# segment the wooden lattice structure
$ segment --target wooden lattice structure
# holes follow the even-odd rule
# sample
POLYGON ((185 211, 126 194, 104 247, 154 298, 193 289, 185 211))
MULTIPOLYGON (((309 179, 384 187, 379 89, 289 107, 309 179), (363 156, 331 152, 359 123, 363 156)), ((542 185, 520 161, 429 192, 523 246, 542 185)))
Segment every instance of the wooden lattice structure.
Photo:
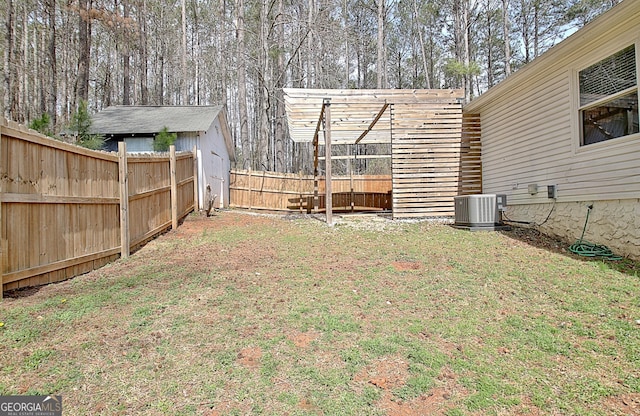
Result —
MULTIPOLYGON (((294 142, 314 142, 316 168, 320 157, 318 150, 321 145, 325 148, 325 173, 327 178, 331 177, 331 144, 391 143, 393 198, 392 209, 394 218, 423 217, 452 217, 454 213, 453 197, 457 195, 481 193, 480 125, 473 116, 465 116, 463 121, 462 106, 463 90, 329 90, 285 89, 285 100, 290 136, 294 142)), ((330 219, 331 181, 327 180, 326 191, 328 223, 330 219)))

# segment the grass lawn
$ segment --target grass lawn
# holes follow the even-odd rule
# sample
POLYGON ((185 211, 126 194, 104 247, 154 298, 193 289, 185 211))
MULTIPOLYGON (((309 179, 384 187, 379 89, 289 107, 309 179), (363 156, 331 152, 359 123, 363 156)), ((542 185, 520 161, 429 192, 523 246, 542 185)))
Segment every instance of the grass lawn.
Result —
POLYGON ((620 265, 579 259, 562 252, 552 241, 524 232, 467 232, 424 222, 352 221, 331 227, 311 218, 283 218, 224 211, 211 218, 191 216, 179 229, 154 240, 131 257, 74 279, 0 301, 0 395, 62 394, 65 415, 164 415, 577 415, 640 414, 640 307, 639 265, 627 262, 620 265))

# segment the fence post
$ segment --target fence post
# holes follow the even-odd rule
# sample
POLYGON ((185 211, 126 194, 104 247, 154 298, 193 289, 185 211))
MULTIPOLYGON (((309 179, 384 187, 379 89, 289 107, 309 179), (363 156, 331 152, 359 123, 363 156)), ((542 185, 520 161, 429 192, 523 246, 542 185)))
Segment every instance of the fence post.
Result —
POLYGON ((171 198, 171 205, 172 227, 175 230, 178 226, 178 200, 177 189, 176 166, 176 152, 175 145, 170 145, 170 174, 171 192, 170 190, 171 198))
POLYGON ((121 258, 128 258, 130 253, 129 213, 128 173, 127 158, 126 143, 123 141, 118 143, 119 171, 120 203, 120 220, 121 242, 121 258))
POLYGON ((252 172, 251 168, 249 168, 248 173, 248 183, 249 191, 248 189, 249 195, 249 204, 248 209, 251 210, 252 208, 252 172))
POLYGON ((199 194, 198 171, 197 148, 195 144, 192 151, 193 153, 193 174, 194 182, 193 180, 194 194, 194 212, 198 212, 200 207, 199 206, 199 194))

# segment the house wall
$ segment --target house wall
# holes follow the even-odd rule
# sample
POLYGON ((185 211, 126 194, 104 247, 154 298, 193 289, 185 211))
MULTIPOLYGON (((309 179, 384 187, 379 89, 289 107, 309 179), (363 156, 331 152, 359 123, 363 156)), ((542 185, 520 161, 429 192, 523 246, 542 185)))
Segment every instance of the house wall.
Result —
POLYGON ((578 71, 632 44, 636 44, 636 62, 639 67, 640 35, 640 2, 627 0, 569 38, 466 107, 465 112, 481 113, 483 193, 505 193, 508 197, 507 217, 514 220, 543 223, 555 201, 547 197, 546 185, 557 185, 557 197, 553 211, 541 230, 570 240, 579 238, 583 228, 588 205, 593 204, 594 208, 590 217, 586 237, 589 241, 608 245, 614 252, 640 259, 639 199, 640 195, 640 134, 581 147, 579 134, 578 103, 578 71), (538 184, 539 192, 533 195, 528 192, 529 184, 538 184))

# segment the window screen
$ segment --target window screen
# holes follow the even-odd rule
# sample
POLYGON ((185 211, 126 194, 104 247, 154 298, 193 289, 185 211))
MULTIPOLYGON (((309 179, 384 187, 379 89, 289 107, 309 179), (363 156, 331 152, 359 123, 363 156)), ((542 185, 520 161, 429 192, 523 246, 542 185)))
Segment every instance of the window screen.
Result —
POLYGON ((588 104, 633 87, 637 85, 636 74, 635 45, 631 45, 623 50, 579 72, 580 94, 580 105, 584 106, 588 104))

